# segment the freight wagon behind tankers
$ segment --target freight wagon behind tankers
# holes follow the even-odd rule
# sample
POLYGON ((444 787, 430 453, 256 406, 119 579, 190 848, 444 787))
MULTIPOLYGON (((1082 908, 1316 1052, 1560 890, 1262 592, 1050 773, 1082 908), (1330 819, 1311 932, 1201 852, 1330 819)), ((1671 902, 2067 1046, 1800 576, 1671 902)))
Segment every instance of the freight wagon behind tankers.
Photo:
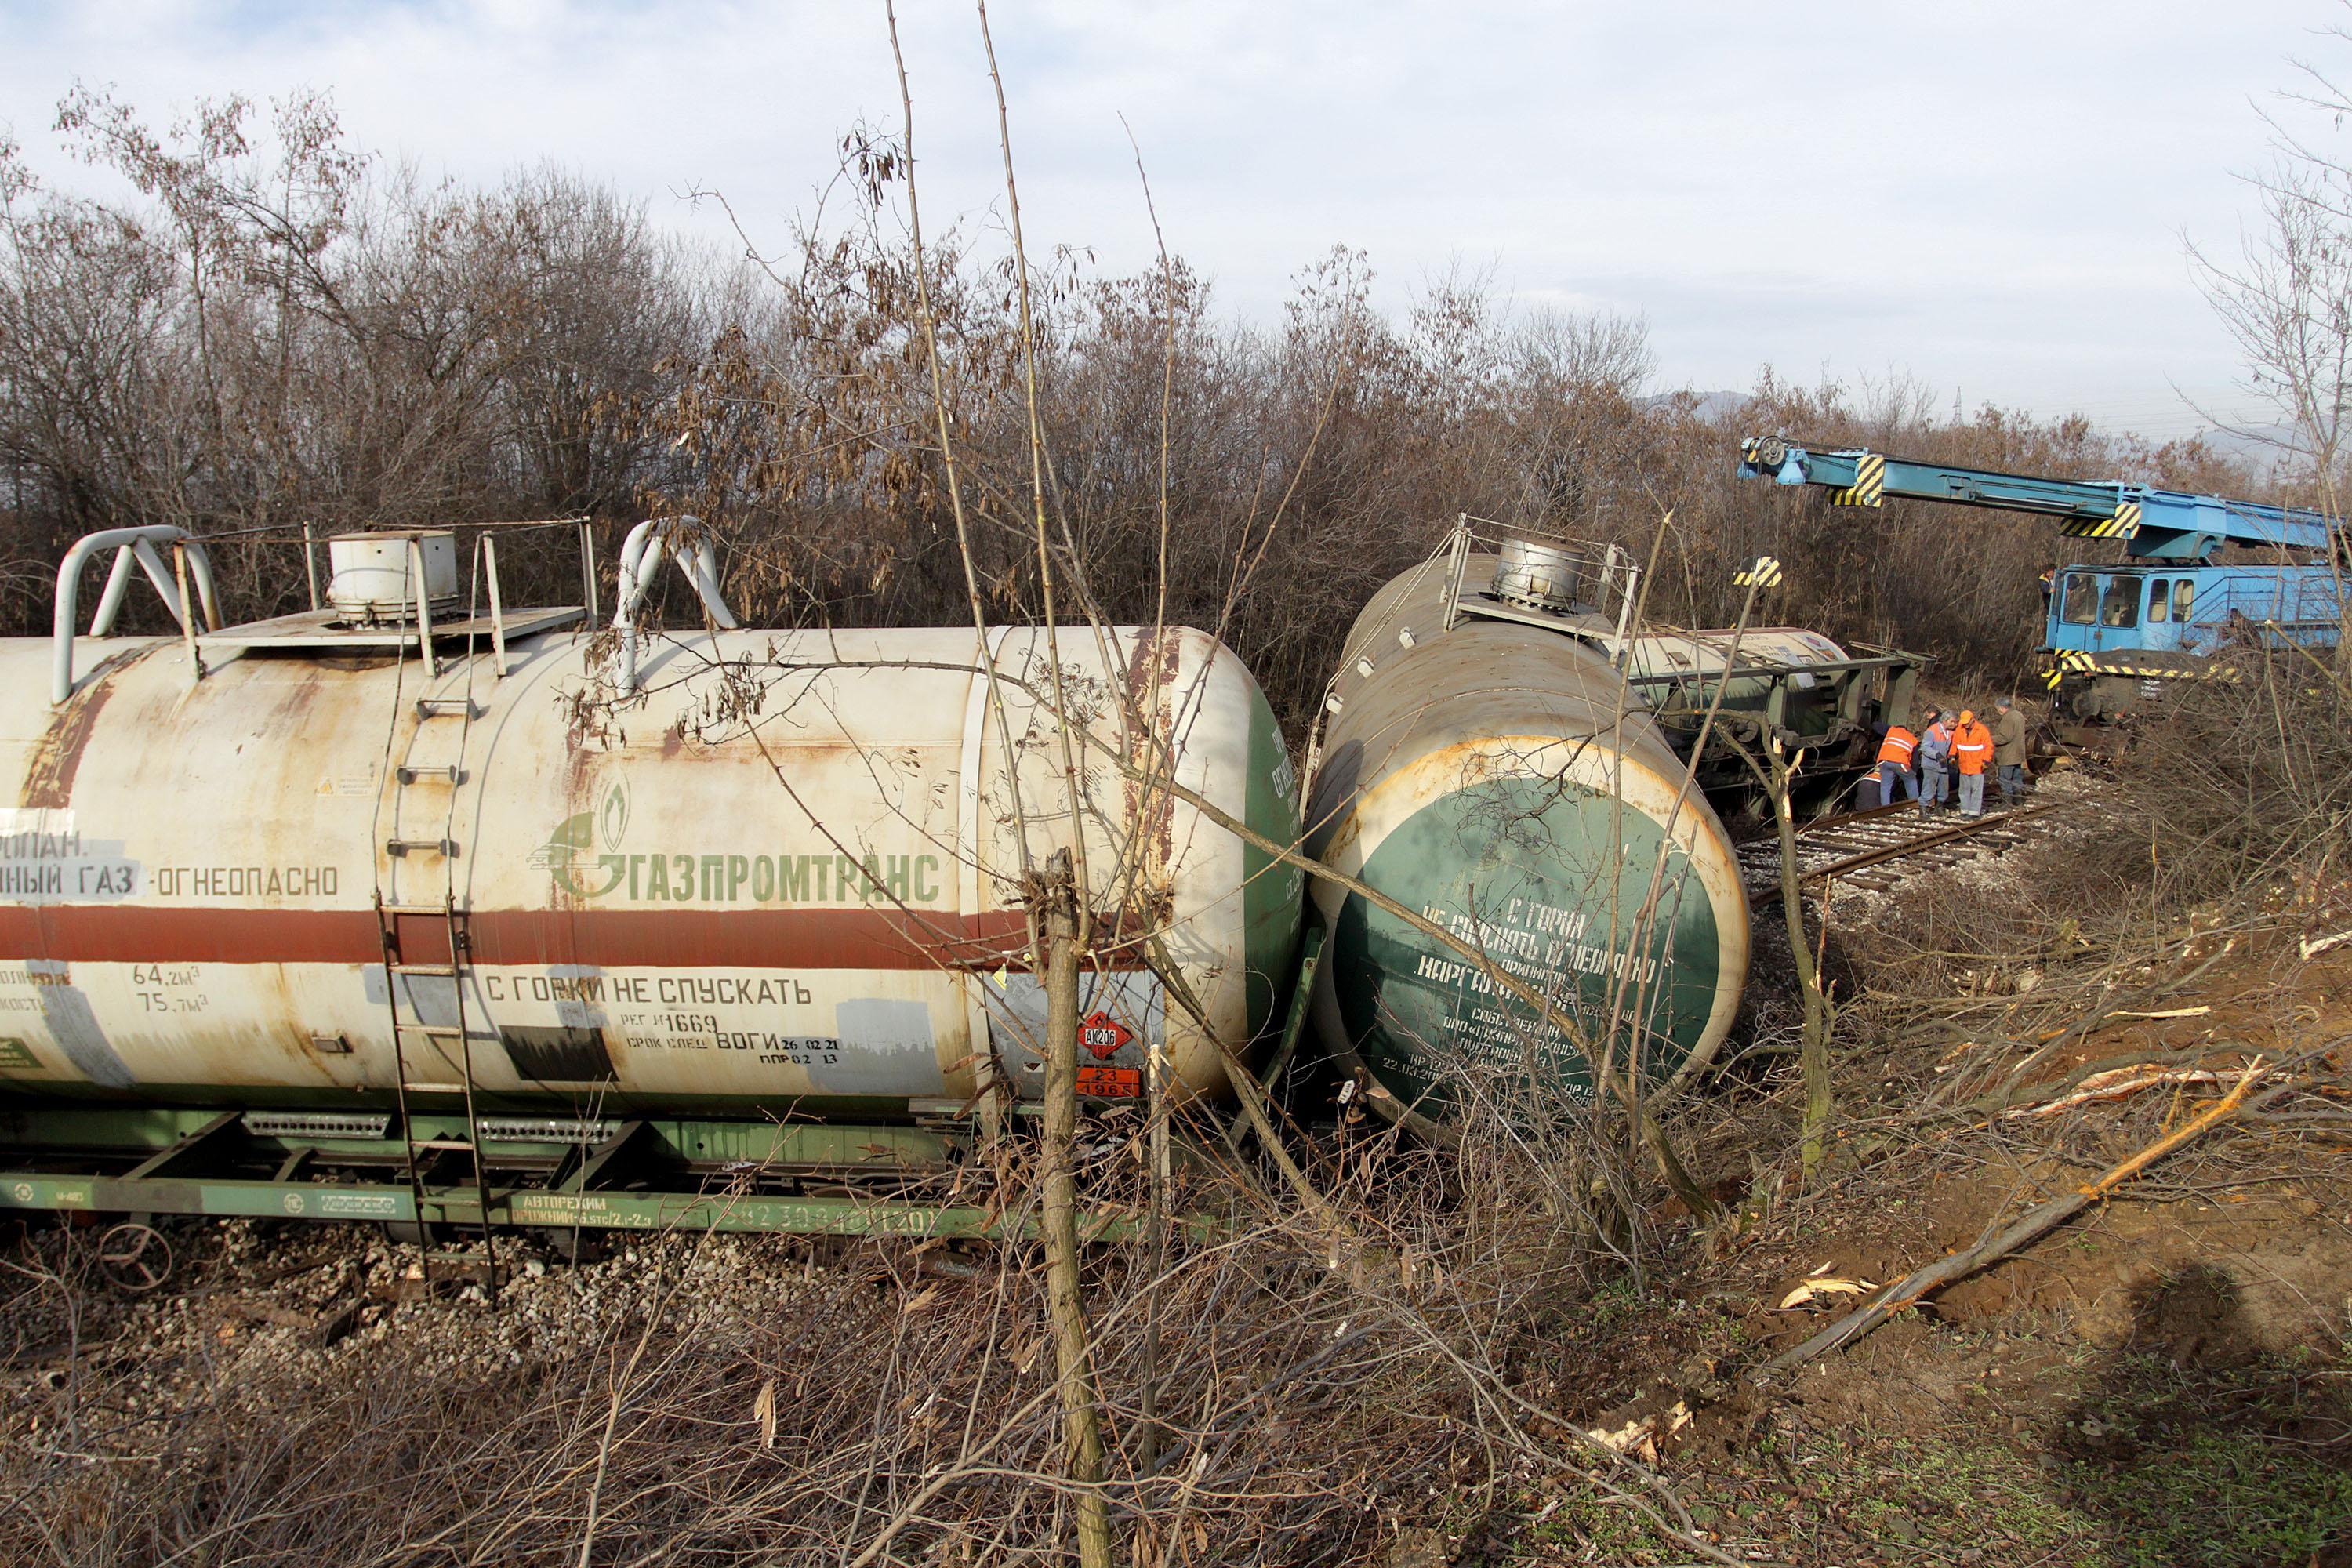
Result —
POLYGON ((1617 552, 1513 541, 1497 558, 1466 553, 1466 534, 1454 550, 1386 584, 1357 620, 1328 696, 1307 805, 1309 851, 1416 912, 1553 1002, 1551 1024, 1463 953, 1333 882, 1314 885, 1330 947, 1314 1000, 1319 1037, 1341 1061, 1369 1068, 1377 1108, 1444 1117, 1478 1088, 1563 1100, 1586 1094, 1601 1067, 1655 1081, 1710 1058, 1733 1022, 1748 965, 1749 921, 1731 839, 1635 692, 1600 646, 1622 638, 1633 572, 1617 552))
MULTIPOLYGON (((654 642, 581 637, 581 608, 478 610, 457 601, 446 536, 375 535, 336 550, 345 568, 320 610, 220 632, 0 646, 0 1032, 5 1142, 21 1150, 152 1140, 152 1127, 399 1162, 435 1114, 453 1163, 496 1163, 499 1138, 579 1173, 576 1143, 646 1124, 701 1145, 660 1152, 705 1173, 823 1149, 826 1166, 895 1162, 946 1145, 888 1134, 814 1137, 814 1123, 968 1125, 958 1118, 1038 1096, 1044 1005, 1022 903, 1023 877, 1056 847, 1078 847, 1101 940, 1087 984, 1083 1090, 1113 1100, 1141 1090, 1149 1049, 1164 1047, 1175 1093, 1213 1093, 1276 1007, 1297 958, 1298 876, 1153 783, 1162 773, 1276 843, 1297 836, 1292 767, 1259 688, 1231 652, 1196 630, 1074 627, 1059 634, 1059 679, 1041 628, 931 630, 703 631, 654 642), (420 658, 411 582, 430 583, 431 653, 420 658)), ((632 602, 661 552, 640 542, 620 575, 632 602)), ((680 559, 713 595, 708 558, 680 559)))

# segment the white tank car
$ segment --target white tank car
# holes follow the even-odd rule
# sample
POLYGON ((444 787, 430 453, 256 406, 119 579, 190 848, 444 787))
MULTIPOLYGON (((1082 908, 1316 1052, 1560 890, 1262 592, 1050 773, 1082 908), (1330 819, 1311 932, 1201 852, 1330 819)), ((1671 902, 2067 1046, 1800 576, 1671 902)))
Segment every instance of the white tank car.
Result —
POLYGON ((1292 769, 1265 699, 1236 657, 1200 631, 1066 628, 1058 645, 1070 710, 1084 721, 1074 814, 1042 630, 994 628, 984 658, 972 630, 729 631, 685 636, 645 649, 633 697, 614 700, 614 638, 528 629, 533 612, 508 611, 504 678, 486 644, 460 658, 443 636, 437 671, 365 644, 364 618, 345 605, 204 639, 198 679, 184 638, 79 639, 68 698, 51 703, 49 639, 0 644, 0 1093, 199 1105, 357 1108, 473 1085, 488 1105, 881 1116, 979 1094, 992 1064, 1025 1094, 1037 1092, 1042 994, 1031 969, 1020 878, 1055 847, 1080 847, 1111 955, 1087 983, 1084 1089, 1112 1098, 1137 1092, 1148 1044, 1162 1039, 1182 1090, 1223 1089, 1225 1055, 1260 1032, 1296 960, 1297 877, 1140 776, 1171 755, 1175 779, 1276 842, 1297 837, 1292 769), (1172 1004, 1148 965, 1147 942, 1159 942, 1202 1016, 1172 1004))

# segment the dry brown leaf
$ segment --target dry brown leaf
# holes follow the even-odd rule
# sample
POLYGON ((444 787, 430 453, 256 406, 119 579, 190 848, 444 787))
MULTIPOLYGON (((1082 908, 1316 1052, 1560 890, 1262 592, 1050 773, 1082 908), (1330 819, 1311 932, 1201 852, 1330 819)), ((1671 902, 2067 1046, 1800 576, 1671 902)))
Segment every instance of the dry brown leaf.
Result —
POLYGON ((908 1300, 903 1310, 907 1313, 911 1314, 929 1304, 939 1295, 940 1288, 936 1283, 927 1287, 908 1300))
POLYGON ((753 1415, 761 1427, 763 1448, 774 1447, 776 1430, 776 1402, 777 1380, 772 1377, 763 1383, 755 1399, 753 1415))
POLYGON ((1779 1303, 1779 1310, 1787 1310, 1801 1307, 1821 1297, 1837 1294, 1859 1295, 1877 1287, 1868 1279, 1815 1276, 1801 1282, 1790 1291, 1779 1303))

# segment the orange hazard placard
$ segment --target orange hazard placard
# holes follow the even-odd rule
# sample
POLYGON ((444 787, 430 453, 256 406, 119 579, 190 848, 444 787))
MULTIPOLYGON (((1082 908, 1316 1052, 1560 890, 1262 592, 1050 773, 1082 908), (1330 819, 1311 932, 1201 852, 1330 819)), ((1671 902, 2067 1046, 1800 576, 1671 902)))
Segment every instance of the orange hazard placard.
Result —
POLYGON ((1104 1098, 1139 1098, 1140 1093, 1141 1077, 1139 1069, 1081 1065, 1077 1076, 1076 1091, 1079 1095, 1104 1098))
POLYGON ((1079 1045, 1098 1060, 1108 1060, 1134 1038, 1132 1032, 1105 1011, 1097 1009, 1080 1021, 1078 1032, 1079 1045))

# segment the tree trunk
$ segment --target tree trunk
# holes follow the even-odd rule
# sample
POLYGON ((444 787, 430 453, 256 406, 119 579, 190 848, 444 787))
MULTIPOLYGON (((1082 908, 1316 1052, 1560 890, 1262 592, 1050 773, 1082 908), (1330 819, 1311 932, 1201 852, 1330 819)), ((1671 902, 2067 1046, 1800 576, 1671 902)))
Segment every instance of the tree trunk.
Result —
POLYGON ((1076 1196, 1071 1155, 1076 1131, 1080 974, 1078 920, 1070 853, 1058 849, 1049 858, 1034 900, 1047 1001, 1042 1163, 1043 1207, 1049 1306, 1066 1436, 1066 1468, 1073 1483, 1080 1560, 1085 1568, 1111 1568, 1113 1546, 1106 1500, 1101 1490, 1104 1458, 1089 1343, 1081 1299, 1076 1196))
POLYGON ((1157 1468, 1160 1437, 1158 1404, 1160 1369, 1161 1284, 1167 1262, 1167 1222, 1165 1191, 1170 1171, 1170 1151, 1164 1076, 1165 1052, 1160 1041, 1147 1041, 1149 1085, 1148 1202, 1146 1221, 1149 1281, 1146 1307, 1139 1405, 1139 1416, 1136 1445, 1138 1471, 1147 1477, 1157 1468))
MULTIPOLYGON (((1803 1170, 1809 1177, 1822 1158, 1825 1131, 1833 1111, 1829 1058, 1830 1016, 1822 980, 1803 924, 1799 854, 1791 805, 1793 768, 1784 757, 1778 742, 1768 742, 1772 799, 1780 841, 1782 908, 1792 959, 1800 983, 1804 1014, 1800 1063, 1806 1099, 1801 1136, 1803 1170)), ((1823 921, 1828 920, 1825 897, 1823 921)))

